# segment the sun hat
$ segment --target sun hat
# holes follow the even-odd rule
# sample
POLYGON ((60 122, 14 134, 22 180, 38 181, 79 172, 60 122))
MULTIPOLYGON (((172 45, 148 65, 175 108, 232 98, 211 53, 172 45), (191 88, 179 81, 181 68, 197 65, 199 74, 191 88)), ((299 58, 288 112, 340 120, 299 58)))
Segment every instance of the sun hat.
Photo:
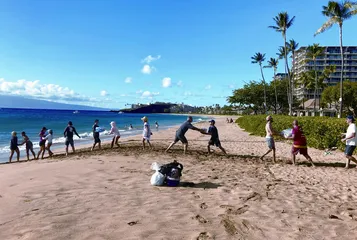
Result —
POLYGON ((145 116, 140 119, 143 121, 147 121, 149 119, 145 116))

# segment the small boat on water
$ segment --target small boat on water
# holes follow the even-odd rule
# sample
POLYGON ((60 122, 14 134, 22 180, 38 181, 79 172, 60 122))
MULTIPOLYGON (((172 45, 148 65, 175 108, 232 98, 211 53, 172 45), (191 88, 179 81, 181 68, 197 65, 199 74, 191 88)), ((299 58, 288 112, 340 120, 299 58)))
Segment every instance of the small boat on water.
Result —
POLYGON ((78 114, 80 112, 77 110, 72 113, 74 114, 78 114))
POLYGON ((123 112, 121 111, 119 111, 118 114, 123 114, 123 112))

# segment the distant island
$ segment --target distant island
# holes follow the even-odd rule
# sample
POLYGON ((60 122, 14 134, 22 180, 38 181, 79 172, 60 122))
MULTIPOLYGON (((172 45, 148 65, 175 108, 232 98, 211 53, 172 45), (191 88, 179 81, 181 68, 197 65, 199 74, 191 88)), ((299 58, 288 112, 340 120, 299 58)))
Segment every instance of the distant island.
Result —
POLYGON ((226 106, 220 107, 219 103, 212 106, 201 107, 203 106, 195 106, 187 105, 183 103, 156 102, 155 103, 145 104, 131 104, 132 107, 119 110, 110 110, 111 112, 124 113, 173 113, 190 114, 194 113, 195 114, 237 114, 237 111, 230 106, 226 106))

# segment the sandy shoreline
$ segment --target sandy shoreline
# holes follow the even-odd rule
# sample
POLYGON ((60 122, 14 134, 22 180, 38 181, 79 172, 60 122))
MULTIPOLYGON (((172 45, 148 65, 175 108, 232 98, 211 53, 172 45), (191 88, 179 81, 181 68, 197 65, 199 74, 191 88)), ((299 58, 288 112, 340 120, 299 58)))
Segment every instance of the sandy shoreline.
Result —
MULTIPOLYGON (((308 166, 302 157, 298 156, 299 166, 295 167, 284 162, 289 158, 290 143, 276 142, 279 164, 272 164, 270 155, 265 165, 258 157, 266 151, 265 138, 251 136, 242 130, 235 124, 225 124, 225 117, 214 116, 217 120, 217 124, 222 144, 228 152, 228 157, 223 156, 217 148, 211 156, 207 154, 206 147, 209 137, 194 131, 189 131, 187 137, 190 143, 188 155, 182 156, 182 145, 176 144, 170 153, 165 154, 164 150, 173 139, 176 128, 154 133, 152 140, 154 151, 142 150, 140 146, 140 136, 130 137, 121 148, 110 150, 107 146, 101 151, 88 152, 86 148, 79 150, 77 154, 66 157, 59 155, 52 159, 26 162, 22 164, 6 164, 0 166, 0 239, 337 239, 356 239, 357 227, 357 205, 356 187, 357 175, 355 169, 343 170, 344 158, 342 152, 337 151, 325 156, 323 151, 309 148, 309 152, 318 167, 314 168, 308 166), (150 178, 153 173, 150 169, 151 162, 167 163, 175 159, 184 164, 182 182, 194 182, 194 187, 154 187, 150 185, 150 178)), ((199 127, 207 127, 207 123, 199 123, 199 127)))

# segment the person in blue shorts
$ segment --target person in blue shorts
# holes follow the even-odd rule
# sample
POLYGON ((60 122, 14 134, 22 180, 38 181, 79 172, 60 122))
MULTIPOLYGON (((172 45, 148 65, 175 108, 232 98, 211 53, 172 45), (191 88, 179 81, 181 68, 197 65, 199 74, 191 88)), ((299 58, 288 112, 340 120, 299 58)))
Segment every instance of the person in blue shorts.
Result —
POLYGON ((225 155, 227 154, 225 150, 221 145, 221 143, 219 139, 218 130, 215 125, 215 120, 211 119, 213 120, 208 121, 210 122, 210 126, 207 133, 201 132, 202 134, 209 135, 211 136, 210 140, 209 140, 207 148, 208 148, 208 152, 209 154, 211 153, 210 149, 211 148, 209 147, 214 145, 220 149, 225 155))
POLYGON ((169 146, 166 150, 165 152, 167 152, 179 141, 181 141, 183 145, 184 149, 184 155, 187 151, 188 145, 188 141, 185 136, 185 135, 188 130, 189 129, 197 131, 201 131, 200 129, 193 126, 192 123, 193 120, 191 116, 189 116, 186 122, 184 122, 176 132, 175 138, 174 140, 169 146))

